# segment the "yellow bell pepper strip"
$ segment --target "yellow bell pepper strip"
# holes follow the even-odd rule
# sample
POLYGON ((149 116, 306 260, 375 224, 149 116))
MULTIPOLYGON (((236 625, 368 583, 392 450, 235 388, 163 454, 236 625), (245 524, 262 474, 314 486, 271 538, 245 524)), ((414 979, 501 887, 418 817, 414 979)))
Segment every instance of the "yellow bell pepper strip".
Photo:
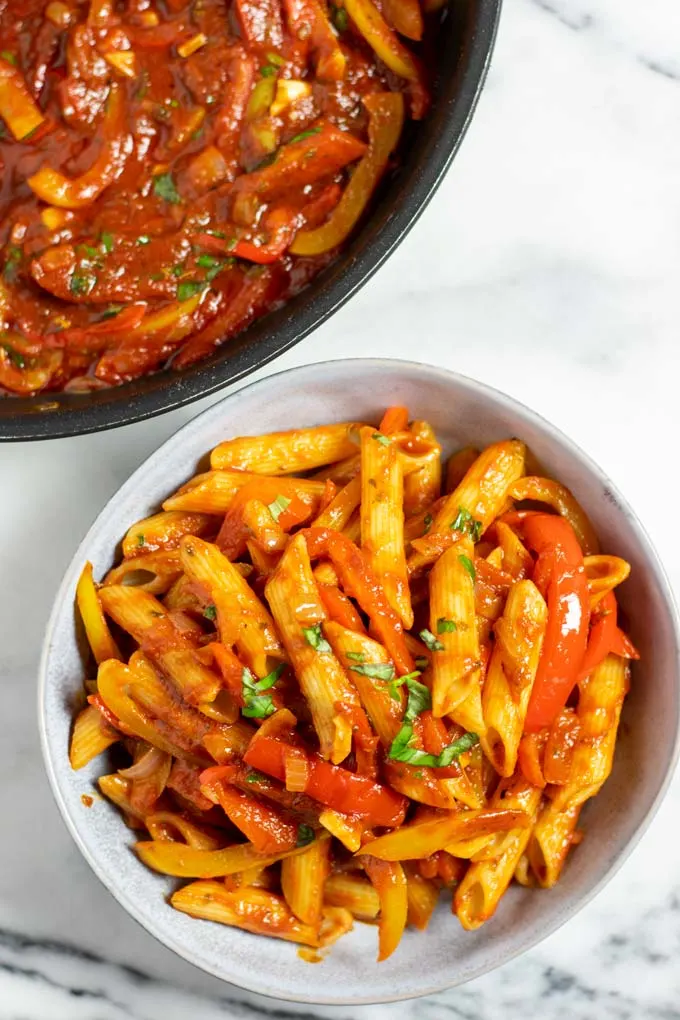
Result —
POLYGON ((290 248, 292 254, 303 256, 319 255, 335 248, 345 241, 357 222, 384 172, 391 154, 399 141, 404 120, 404 102, 401 93, 376 93, 364 97, 364 103, 369 113, 369 144, 368 149, 352 176, 339 202, 326 223, 313 230, 299 232, 290 248))
POLYGON ((15 139, 20 141, 28 136, 42 124, 45 119, 30 93, 20 70, 4 58, 0 58, 0 114, 13 134, 15 139))
POLYGON ((345 0, 345 9, 360 33, 383 62, 399 76, 418 83, 421 78, 420 70, 414 58, 393 32, 374 3, 369 0, 345 0))
POLYGON ((103 142, 100 153, 88 171, 73 180, 58 171, 45 166, 28 179, 28 184, 38 197, 52 205, 70 209, 84 208, 94 202, 110 184, 121 175, 133 147, 132 137, 127 129, 124 86, 116 83, 111 85, 102 126, 103 142))

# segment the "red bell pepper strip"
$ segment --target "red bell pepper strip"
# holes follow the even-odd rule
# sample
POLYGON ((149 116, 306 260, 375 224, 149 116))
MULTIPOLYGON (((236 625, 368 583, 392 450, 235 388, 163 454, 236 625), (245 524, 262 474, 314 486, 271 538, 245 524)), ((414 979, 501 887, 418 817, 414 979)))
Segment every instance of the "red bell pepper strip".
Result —
POLYGON ((366 563, 360 551, 348 536, 330 529, 312 528, 304 532, 311 558, 327 553, 340 577, 345 593, 357 600, 362 610, 368 615, 375 630, 394 662, 400 676, 410 673, 414 667, 413 660, 406 644, 401 621, 390 605, 381 585, 366 563))
POLYGON ((538 554, 533 579, 546 599, 548 607, 548 619, 543 647, 525 721, 525 732, 534 732, 551 725, 555 717, 564 706, 577 680, 586 650, 590 614, 588 585, 581 548, 571 525, 565 519, 549 514, 537 514, 526 519, 523 528, 527 545, 538 554))
POLYGON ((298 827, 296 823, 285 817, 281 811, 234 787, 229 784, 232 772, 229 766, 223 767, 217 766, 204 770, 200 775, 201 789, 213 800, 217 800, 229 819, 247 838, 259 853, 268 854, 283 852, 296 846, 298 835, 298 827))
POLYGON ((590 633, 586 650, 578 677, 579 682, 586 678, 598 666, 602 663, 610 652, 628 658, 640 658, 638 653, 628 638, 617 626, 617 602, 614 594, 611 590, 602 598, 597 606, 591 622, 590 633))
MULTIPOLYGON (((395 827, 403 822, 407 805, 406 798, 367 778, 330 763, 308 751, 302 750, 307 762, 308 778, 304 794, 339 812, 360 815, 367 820, 367 825, 395 827)), ((283 782, 285 778, 286 753, 292 746, 278 739, 258 735, 250 744, 244 758, 245 762, 252 767, 283 782)))

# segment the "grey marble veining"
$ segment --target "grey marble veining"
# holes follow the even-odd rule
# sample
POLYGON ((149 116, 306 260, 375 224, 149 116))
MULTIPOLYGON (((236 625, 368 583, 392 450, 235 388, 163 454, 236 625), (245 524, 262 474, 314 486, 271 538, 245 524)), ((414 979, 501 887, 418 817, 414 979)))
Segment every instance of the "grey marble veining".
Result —
MULTIPOLYGON (((445 184, 404 245, 366 288, 324 327, 276 363, 281 368, 340 354, 417 357, 478 377, 520 398, 560 426, 597 459, 626 493, 660 548, 677 591, 680 580, 680 551, 670 526, 680 495, 673 448, 680 435, 677 398, 680 238, 680 4, 673 0, 507 0, 494 65, 477 115, 445 184)), ((98 883, 81 858, 57 815, 42 771, 35 722, 35 678, 42 633, 60 576, 81 536, 102 505, 146 454, 197 410, 201 405, 101 436, 2 448, 0 660, 0 1020, 185 1020, 330 1017, 346 1020, 680 1020, 680 862, 676 854, 680 785, 678 778, 651 829, 613 881, 581 914, 535 950, 492 974, 449 993, 398 1005, 345 1009, 284 1005, 226 988, 174 957, 131 921, 98 883)))

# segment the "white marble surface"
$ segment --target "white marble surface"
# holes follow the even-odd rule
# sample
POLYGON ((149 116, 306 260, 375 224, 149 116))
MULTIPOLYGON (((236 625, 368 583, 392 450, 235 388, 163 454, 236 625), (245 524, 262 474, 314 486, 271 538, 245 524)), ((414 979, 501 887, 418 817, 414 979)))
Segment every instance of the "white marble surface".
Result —
MULTIPOLYGON (((446 182, 407 242, 365 290, 318 332, 276 363, 277 368, 346 354, 412 356, 474 375, 510 392, 549 417, 595 456, 628 496, 662 550, 672 581, 680 585, 680 552, 668 524, 680 497, 672 442, 680 438, 677 396, 680 234, 680 5, 671 0, 507 0, 493 70, 472 128, 446 182)), ((42 634, 57 583, 79 539, 103 503, 147 453, 199 409, 195 406, 150 422, 94 437, 1 448, 0 569, 5 594, 0 616, 0 775, 0 1020, 160 1020, 316 1016, 370 1020, 494 1020, 520 1016, 529 1020, 673 1020, 680 1016, 680 862, 672 857, 680 798, 679 779, 641 845, 603 893, 574 920, 527 956, 458 990, 399 1006, 343 1009, 296 1007, 246 995, 202 975, 158 945, 128 918, 89 871, 61 823, 43 775, 35 721, 35 677, 42 634)))

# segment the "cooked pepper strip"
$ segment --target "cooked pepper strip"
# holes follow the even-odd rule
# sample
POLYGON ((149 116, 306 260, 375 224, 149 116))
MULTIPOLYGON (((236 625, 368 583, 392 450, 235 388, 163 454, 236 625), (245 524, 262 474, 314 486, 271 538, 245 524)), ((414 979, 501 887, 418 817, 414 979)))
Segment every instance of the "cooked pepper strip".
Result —
POLYGON ((542 651, 525 721, 525 732, 534 732, 551 725, 555 717, 564 706, 577 680, 586 650, 590 614, 588 585, 583 562, 583 554, 573 529, 565 519, 550 514, 536 514, 524 520, 524 533, 527 545, 539 555, 534 570, 534 580, 546 599, 548 606, 548 622, 542 651))
POLYGON ((398 93, 378 93, 365 96, 364 104, 369 113, 369 149, 355 170, 339 202, 327 222, 316 229, 298 233, 290 249, 293 254, 309 256, 321 254, 337 247, 344 242, 360 217, 385 170, 391 154, 397 146, 403 126, 404 112, 403 96, 398 93))
POLYGON ((7 60, 0 58, 0 114, 17 140, 24 139, 39 127, 45 119, 30 93, 21 72, 7 60))
POLYGON ((28 179, 28 183, 37 196, 51 205, 69 209, 80 209, 93 203, 111 183, 119 177, 133 148, 132 138, 127 128, 124 86, 114 83, 111 87, 102 126, 103 142, 100 153, 88 171, 73 180, 53 168, 43 167, 28 179))
MULTIPOLYGON (((339 812, 363 816, 370 826, 398 826, 403 820, 407 803, 405 798, 391 790, 367 778, 330 763, 303 749, 297 749, 296 753, 304 757, 307 764, 308 778, 304 794, 339 812)), ((244 757, 246 763, 256 769, 284 782, 286 770, 286 756, 291 750, 291 745, 277 739, 259 735, 252 740, 244 757)))
POLYGON ((618 608, 615 595, 611 590, 602 598, 593 615, 587 647, 579 672, 578 681, 583 680, 599 666, 611 652, 626 658, 638 659, 639 655, 630 641, 617 625, 617 614, 618 608))
POLYGON ((345 9, 361 34, 384 63, 399 76, 418 83, 421 77, 419 67, 409 51, 404 47, 371 0, 345 0, 345 9))

